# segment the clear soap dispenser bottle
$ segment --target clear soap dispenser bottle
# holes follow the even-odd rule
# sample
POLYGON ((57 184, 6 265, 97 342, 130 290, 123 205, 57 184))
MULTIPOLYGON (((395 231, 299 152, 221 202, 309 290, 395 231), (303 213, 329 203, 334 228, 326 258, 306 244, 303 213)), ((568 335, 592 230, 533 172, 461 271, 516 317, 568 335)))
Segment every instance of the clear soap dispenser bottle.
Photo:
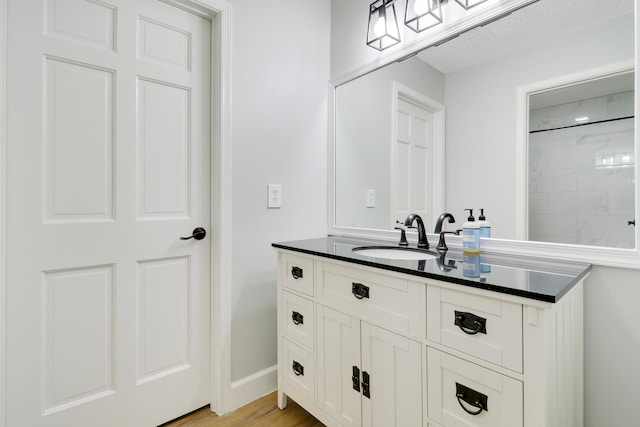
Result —
POLYGON ((463 225, 462 237, 463 245, 463 251, 469 253, 480 253, 480 226, 473 216, 473 209, 464 209, 470 212, 466 222, 463 225))
POLYGON ((480 229, 480 237, 490 238, 491 236, 491 226, 484 215, 484 209, 482 208, 480 209, 481 213, 478 218, 479 222, 478 222, 480 229))

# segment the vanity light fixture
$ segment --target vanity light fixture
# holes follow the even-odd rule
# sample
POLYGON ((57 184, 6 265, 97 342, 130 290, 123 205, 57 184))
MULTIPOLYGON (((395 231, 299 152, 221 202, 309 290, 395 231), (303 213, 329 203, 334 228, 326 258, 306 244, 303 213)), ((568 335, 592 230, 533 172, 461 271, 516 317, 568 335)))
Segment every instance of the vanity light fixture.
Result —
POLYGON ((405 12, 405 25, 417 33, 433 27, 443 22, 441 3, 445 3, 447 0, 407 0, 405 12))
POLYGON ((488 0, 456 0, 456 2, 462 6, 465 10, 467 10, 487 1, 488 0))
POLYGON ((370 4, 367 40, 367 45, 380 51, 400 43, 400 36, 395 8, 395 0, 377 0, 370 4))

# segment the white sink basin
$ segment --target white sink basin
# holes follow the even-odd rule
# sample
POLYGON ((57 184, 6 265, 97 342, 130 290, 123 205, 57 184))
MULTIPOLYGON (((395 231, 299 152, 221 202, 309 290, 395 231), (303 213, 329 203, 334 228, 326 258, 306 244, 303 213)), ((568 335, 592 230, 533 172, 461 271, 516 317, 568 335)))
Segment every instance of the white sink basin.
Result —
POLYGON ((360 255, 369 257, 400 260, 422 260, 435 258, 439 255, 420 249, 401 247, 395 247, 357 247, 352 249, 352 251, 360 255))

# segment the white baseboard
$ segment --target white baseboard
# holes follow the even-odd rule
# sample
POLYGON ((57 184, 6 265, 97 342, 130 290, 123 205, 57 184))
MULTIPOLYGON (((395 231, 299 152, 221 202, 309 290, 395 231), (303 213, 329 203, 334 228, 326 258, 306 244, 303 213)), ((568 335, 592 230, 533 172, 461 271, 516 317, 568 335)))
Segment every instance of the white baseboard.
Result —
POLYGON ((277 364, 255 373, 239 380, 232 382, 231 386, 232 396, 232 408, 236 409, 270 393, 277 389, 277 364))

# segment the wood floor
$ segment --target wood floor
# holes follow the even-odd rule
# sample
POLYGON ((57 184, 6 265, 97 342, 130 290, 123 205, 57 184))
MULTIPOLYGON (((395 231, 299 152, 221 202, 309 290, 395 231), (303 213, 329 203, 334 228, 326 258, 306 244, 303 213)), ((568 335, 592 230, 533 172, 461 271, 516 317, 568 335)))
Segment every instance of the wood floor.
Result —
POLYGON ((280 410, 277 406, 277 392, 268 395, 230 413, 220 416, 210 411, 208 406, 165 424, 159 427, 230 427, 235 426, 280 427, 291 427, 295 426, 308 427, 324 426, 322 424, 289 398, 286 409, 280 410))

